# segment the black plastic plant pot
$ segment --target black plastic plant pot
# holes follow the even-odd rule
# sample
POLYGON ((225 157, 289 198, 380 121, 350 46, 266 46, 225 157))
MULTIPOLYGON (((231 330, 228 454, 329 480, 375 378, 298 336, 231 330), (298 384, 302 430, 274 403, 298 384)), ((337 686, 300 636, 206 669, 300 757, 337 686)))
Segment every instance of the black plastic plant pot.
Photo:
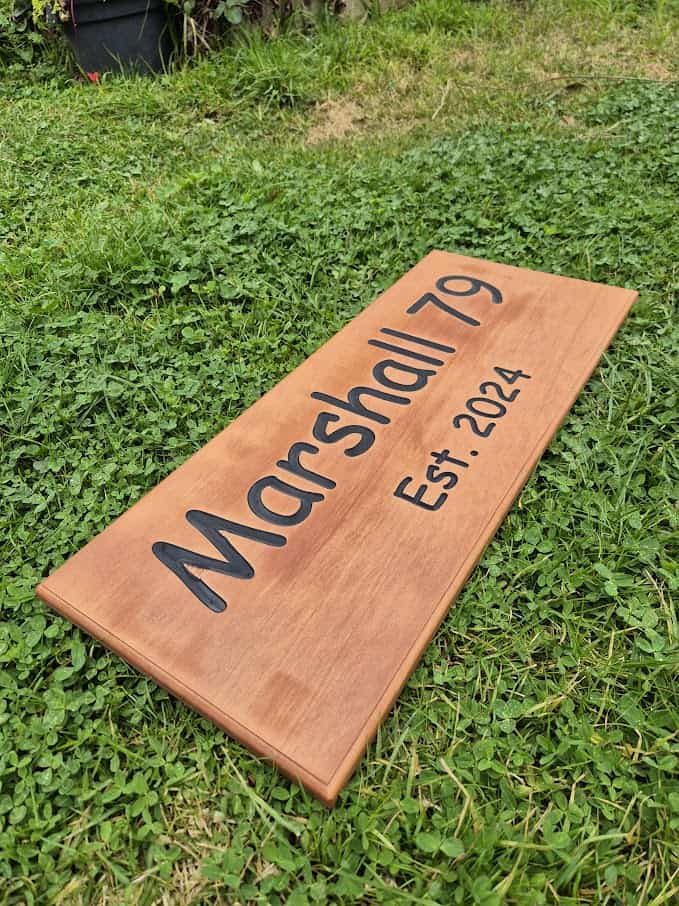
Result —
POLYGON ((66 34, 80 68, 88 73, 115 72, 131 72, 147 73, 162 71, 168 64, 173 47, 167 16, 162 0, 74 0, 71 6, 71 20, 65 26, 66 34))

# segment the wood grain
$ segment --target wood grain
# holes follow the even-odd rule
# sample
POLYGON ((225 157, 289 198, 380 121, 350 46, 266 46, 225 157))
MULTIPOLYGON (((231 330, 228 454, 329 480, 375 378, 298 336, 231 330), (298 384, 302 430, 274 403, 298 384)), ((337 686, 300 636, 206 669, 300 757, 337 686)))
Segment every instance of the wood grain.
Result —
POLYGON ((637 293, 433 251, 330 341, 40 585, 37 594, 56 609, 330 805, 335 800, 445 614, 633 303, 637 293), (369 388, 351 402, 347 393, 358 387, 369 388))

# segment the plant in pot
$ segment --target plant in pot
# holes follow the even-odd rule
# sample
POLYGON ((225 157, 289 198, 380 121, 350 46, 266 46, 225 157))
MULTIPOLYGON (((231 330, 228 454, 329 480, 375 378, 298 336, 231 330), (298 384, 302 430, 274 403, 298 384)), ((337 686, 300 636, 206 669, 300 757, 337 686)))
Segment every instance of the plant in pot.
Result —
POLYGON ((162 71, 168 66, 174 46, 169 21, 163 0, 33 0, 33 17, 36 22, 61 23, 78 65, 86 73, 133 71, 141 73, 162 71))

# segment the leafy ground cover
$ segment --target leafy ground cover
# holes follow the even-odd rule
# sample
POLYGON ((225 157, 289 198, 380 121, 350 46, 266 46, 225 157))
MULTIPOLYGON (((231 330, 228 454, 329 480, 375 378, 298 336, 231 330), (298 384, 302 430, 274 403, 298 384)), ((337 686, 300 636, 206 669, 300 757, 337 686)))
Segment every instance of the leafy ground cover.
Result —
POLYGON ((0 272, 2 555, 0 645, 0 904, 283 903, 670 904, 679 898, 679 746, 677 580, 677 332, 679 176, 678 6, 672 3, 564 2, 521 4, 421 0, 400 13, 264 42, 255 37, 158 81, 115 79, 85 86, 55 71, 6 72, 0 82, 0 272), (35 584, 313 351, 429 249, 436 247, 641 290, 640 300, 448 617, 334 811, 327 810, 34 599, 35 584))

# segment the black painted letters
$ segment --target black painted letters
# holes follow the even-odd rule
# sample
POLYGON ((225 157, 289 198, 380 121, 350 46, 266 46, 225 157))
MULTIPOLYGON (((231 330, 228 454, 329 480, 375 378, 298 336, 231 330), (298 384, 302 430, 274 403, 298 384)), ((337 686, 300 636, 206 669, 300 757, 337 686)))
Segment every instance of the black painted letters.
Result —
MULTIPOLYGON (((411 395, 423 390, 456 351, 454 346, 389 327, 382 327, 379 332, 389 340, 369 338, 369 346, 388 352, 392 356, 376 362, 372 368, 372 377, 378 386, 360 385, 347 390, 345 399, 314 390, 309 396, 340 412, 324 410, 318 413, 310 429, 312 437, 320 444, 329 446, 348 440, 341 452, 349 458, 361 457, 376 443, 376 433, 365 421, 389 426, 395 411, 412 403, 411 395), (342 424, 343 413, 348 413, 356 419, 354 423, 342 424)), ((164 541, 154 542, 152 550, 157 559, 173 572, 193 595, 212 612, 222 612, 227 602, 191 570, 205 570, 234 578, 251 579, 255 574, 254 568, 226 537, 226 533, 273 547, 282 547, 288 541, 284 535, 246 526, 199 510, 189 510, 185 517, 218 550, 221 560, 164 541)), ((314 505, 325 500, 325 494, 292 483, 272 474, 256 480, 247 491, 247 503, 251 512, 262 521, 278 526, 295 527, 311 516, 314 505)), ((289 476, 328 491, 334 490, 338 484, 332 478, 309 467, 310 458, 322 452, 316 444, 302 440, 291 444, 286 458, 277 460, 276 466, 289 476)), ((481 293, 495 305, 503 301, 501 292, 489 283, 471 276, 447 275, 436 280, 436 290, 445 295, 465 298, 481 293)), ((479 389, 482 396, 468 400, 467 409, 479 417, 493 419, 501 417, 506 410, 504 403, 512 401, 519 391, 504 394, 497 382, 485 382, 479 389), (488 388, 499 388, 496 399, 488 392, 488 388)), ((467 469, 468 463, 450 456, 449 449, 430 454, 435 464, 426 466, 426 480, 448 492, 458 483, 458 475, 444 462, 467 469)), ((414 479, 406 476, 397 486, 393 496, 426 510, 437 511, 450 495, 441 493, 434 497, 427 483, 420 484, 412 493, 408 490, 414 479)), ((431 305, 467 325, 478 328, 479 320, 449 305, 433 292, 426 292, 406 310, 408 314, 418 314, 431 305)), ((496 367, 495 372, 508 383, 531 376, 496 367)), ((461 414, 453 421, 467 419, 476 424, 474 415, 461 414)), ((491 429, 476 432, 485 438, 491 429)))

